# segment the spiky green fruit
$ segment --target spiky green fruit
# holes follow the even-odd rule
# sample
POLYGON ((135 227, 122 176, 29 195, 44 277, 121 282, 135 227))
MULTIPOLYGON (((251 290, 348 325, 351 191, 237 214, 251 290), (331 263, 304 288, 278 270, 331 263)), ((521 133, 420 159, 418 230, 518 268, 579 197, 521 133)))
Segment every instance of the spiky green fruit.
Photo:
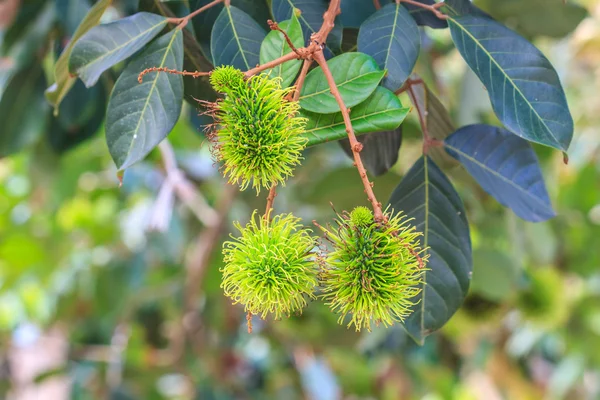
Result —
POLYGON ((386 222, 379 223, 375 222, 371 211, 364 207, 357 207, 350 214, 344 213, 338 216, 336 229, 320 227, 324 232, 326 239, 331 242, 333 249, 324 259, 324 269, 321 275, 321 283, 323 287, 323 297, 332 310, 340 314, 338 322, 343 324, 349 314, 348 327, 354 326, 357 332, 364 328, 371 330, 372 324, 388 326, 404 320, 412 311, 415 296, 419 293, 425 264, 427 260, 418 244, 420 234, 405 216, 386 211, 386 222))
POLYGON ((223 280, 221 285, 226 295, 236 303, 244 304, 246 312, 259 315, 264 319, 270 312, 276 319, 301 311, 307 303, 306 299, 314 296, 313 291, 317 284, 318 269, 313 251, 317 242, 310 234, 311 230, 303 229, 298 218, 290 214, 277 215, 272 219, 258 216, 255 210, 249 223, 244 228, 238 223, 234 223, 241 235, 225 242, 223 251, 225 266, 221 269, 223 280))
POLYGON ((284 184, 286 179, 293 175, 293 168, 300 163, 302 151, 305 147, 308 140, 303 134, 307 119, 298 116, 299 107, 298 102, 289 101, 286 97, 292 92, 293 88, 281 89, 281 78, 270 79, 265 73, 245 80, 242 72, 231 67, 219 67, 212 72, 210 80, 215 90, 225 93, 225 98, 219 101, 213 106, 211 111, 216 120, 218 128, 210 136, 213 142, 217 160, 223 162, 223 170, 230 183, 238 183, 244 191, 250 184, 259 193, 261 187, 268 188, 278 184, 284 184))

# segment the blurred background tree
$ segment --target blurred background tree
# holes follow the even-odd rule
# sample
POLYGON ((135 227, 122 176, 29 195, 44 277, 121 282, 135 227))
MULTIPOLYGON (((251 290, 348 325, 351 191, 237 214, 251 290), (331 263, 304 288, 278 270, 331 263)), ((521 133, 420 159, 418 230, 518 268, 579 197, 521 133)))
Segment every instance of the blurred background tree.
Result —
MULTIPOLYGON (((232 229, 231 220, 247 220, 252 210, 264 207, 265 193, 258 197, 225 185, 213 162, 201 128, 208 122, 197 114, 191 93, 169 140, 143 161, 129 168, 121 178, 106 148, 103 124, 106 100, 122 64, 105 74, 91 91, 78 80, 62 102, 56 118, 43 92, 54 80, 54 63, 93 4, 85 0, 4 0, 0 2, 0 338, 0 396, 19 399, 390 399, 592 399, 600 397, 600 127, 600 1, 528 0, 475 0, 478 6, 538 45, 559 71, 577 127, 566 167, 560 153, 535 145, 557 217, 541 224, 525 223, 481 190, 462 168, 448 167, 468 212, 473 244, 474 268, 470 292, 461 309, 442 330, 428 337, 422 347, 415 344, 399 326, 358 334, 336 324, 336 319, 320 301, 310 305, 303 315, 273 323, 256 321, 253 334, 246 333, 244 310, 229 303, 220 290, 220 246, 232 229)), ((340 210, 367 203, 350 160, 335 142, 307 150, 306 160, 286 187, 279 190, 276 211, 292 211, 306 222, 331 219, 330 201, 340 210)), ((441 120, 446 108, 457 126, 495 120, 486 92, 452 46, 449 31, 424 28, 417 72, 433 85, 442 102, 428 110, 441 120)), ((420 154, 420 129, 414 112, 404 123, 400 156, 373 167, 376 194, 386 199, 420 154)), ((120 0, 105 8, 102 23, 144 10, 167 15, 184 15, 207 2, 197 1, 120 0)), ((239 1, 239 6, 261 21, 270 17, 263 2, 239 1)), ((208 22, 198 17, 187 29, 206 53, 203 34, 208 22)), ((343 46, 356 41, 356 29, 345 28, 343 46)), ((347 0, 347 8, 360 2, 347 0)))

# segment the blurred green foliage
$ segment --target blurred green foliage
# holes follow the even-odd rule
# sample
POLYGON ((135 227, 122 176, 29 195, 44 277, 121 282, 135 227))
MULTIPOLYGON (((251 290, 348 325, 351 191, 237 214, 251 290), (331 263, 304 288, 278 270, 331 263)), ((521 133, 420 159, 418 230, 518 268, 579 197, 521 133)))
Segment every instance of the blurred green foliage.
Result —
MULTIPOLYGON (((165 172, 158 152, 125 172, 121 187, 103 137, 103 127, 78 126, 76 118, 92 111, 76 109, 80 93, 75 86, 61 109, 62 132, 77 132, 76 137, 65 140, 54 123, 41 130, 44 136, 25 137, 29 150, 0 160, 0 357, 6 361, 29 323, 44 331, 56 331, 70 344, 63 360, 53 370, 39 372, 39 383, 68 375, 72 399, 335 399, 479 399, 600 398, 600 96, 600 2, 593 0, 571 2, 586 7, 590 15, 567 25, 559 0, 504 2, 481 0, 478 5, 535 40, 560 72, 577 127, 567 166, 559 153, 536 147, 558 217, 542 224, 524 223, 482 191, 460 167, 446 169, 465 202, 472 231, 474 254, 473 283, 463 307, 444 329, 428 338, 422 347, 415 345, 399 327, 358 334, 336 324, 336 317, 319 302, 312 303, 302 315, 279 321, 255 322, 255 333, 246 334, 244 311, 225 299, 220 288, 220 253, 215 250, 192 291, 198 294, 189 305, 187 283, 198 260, 195 253, 211 238, 202 235, 207 229, 190 207, 176 199, 172 207, 158 196, 165 183, 165 172), (542 18, 527 7, 547 11, 542 18), (79 144, 77 135, 94 136, 79 144), (527 13, 517 8, 526 3, 527 13)), ((292 211, 310 225, 312 220, 329 221, 334 215, 328 203, 341 210, 368 204, 350 161, 336 143, 307 149, 305 162, 277 196, 276 211, 292 211)), ((482 91, 451 47, 448 32, 427 30, 431 63, 418 65, 422 75, 436 84, 454 120, 495 120, 488 103, 468 99, 481 99, 482 91), (447 99, 463 99, 452 105, 447 99)), ((228 192, 213 163, 191 106, 186 108, 170 137, 179 165, 210 206, 218 210, 228 192)), ((33 63, 29 73, 49 77, 49 62, 35 59, 28 40, 15 48, 18 32, 10 29, 2 33, 2 49, 10 49, 0 61, 0 93, 28 90, 29 86, 3 86, 12 72, 5 62, 33 63), (42 64, 45 74, 36 74, 42 64)), ((385 199, 419 155, 418 123, 413 115, 404 125, 404 139, 398 162, 388 173, 375 179, 375 193, 385 199)), ((231 220, 246 221, 252 209, 264 207, 264 195, 257 199, 251 191, 236 194, 216 249, 232 230, 231 220)), ((24 0, 17 27, 28 30, 28 39, 35 41, 49 33, 43 24, 46 10, 24 0)), ((36 115, 43 103, 14 103, 8 116, 21 123, 44 124, 36 115)), ((10 376, 0 364, 0 398, 10 391, 10 376)), ((0 130, 12 127, 2 119, 0 130)), ((106 96, 103 87, 94 96, 106 96)))

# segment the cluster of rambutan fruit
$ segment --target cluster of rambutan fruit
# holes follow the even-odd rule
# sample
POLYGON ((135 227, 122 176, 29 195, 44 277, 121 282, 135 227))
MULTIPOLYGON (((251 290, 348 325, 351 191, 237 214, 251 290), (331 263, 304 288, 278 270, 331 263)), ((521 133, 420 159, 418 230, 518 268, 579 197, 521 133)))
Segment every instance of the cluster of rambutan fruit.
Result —
MULTIPOLYGON (((419 234, 403 214, 386 211, 384 221, 375 221, 372 211, 365 207, 357 207, 352 211, 338 214, 335 227, 319 226, 329 244, 329 251, 321 250, 318 239, 292 213, 272 216, 269 210, 265 216, 255 211, 247 225, 235 224, 241 234, 224 243, 224 260, 222 289, 234 302, 243 304, 248 315, 260 315, 263 319, 270 313, 277 319, 302 311, 310 298, 321 297, 332 310, 340 315, 339 322, 358 330, 380 324, 388 326, 410 315, 421 286, 426 257, 418 242, 419 234)), ((306 120, 298 116, 299 104, 289 99, 294 88, 281 89, 280 79, 272 79, 266 74, 256 75, 246 79, 243 72, 232 67, 218 67, 210 75, 212 87, 225 96, 209 107, 216 123, 209 135, 217 158, 230 182, 238 184, 244 189, 251 185, 257 191, 284 183, 300 162, 307 140, 303 135, 306 120)))

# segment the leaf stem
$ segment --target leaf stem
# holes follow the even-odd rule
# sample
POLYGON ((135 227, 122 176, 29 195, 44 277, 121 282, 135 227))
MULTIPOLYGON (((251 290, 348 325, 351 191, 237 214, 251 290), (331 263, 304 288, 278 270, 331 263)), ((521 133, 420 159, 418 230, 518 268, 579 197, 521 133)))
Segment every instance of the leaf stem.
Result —
POLYGON ((274 184, 270 189, 267 199, 265 214, 265 218, 270 218, 270 212, 273 208, 274 201, 276 196, 277 196, 276 189, 276 185, 274 184))
POLYGON ((403 2, 409 4, 425 9, 431 12, 438 18, 442 20, 447 20, 448 16, 442 13, 439 9, 446 4, 442 2, 431 5, 422 3, 418 1, 414 0, 395 0, 399 4, 403 2))
POLYGON ((178 18, 168 18, 166 22, 177 24, 177 29, 183 29, 192 18, 198 15, 204 11, 209 9, 219 4, 225 2, 227 6, 230 1, 222 0, 215 0, 198 9, 184 17, 178 18))
POLYGON ((416 94, 414 90, 414 86, 421 85, 425 87, 425 84, 423 80, 419 78, 416 79, 410 78, 405 83, 406 88, 405 88, 417 112, 423 136, 423 154, 427 154, 430 147, 438 147, 443 145, 439 140, 432 138, 429 134, 427 123, 427 110, 423 108, 423 104, 419 103, 416 94))

